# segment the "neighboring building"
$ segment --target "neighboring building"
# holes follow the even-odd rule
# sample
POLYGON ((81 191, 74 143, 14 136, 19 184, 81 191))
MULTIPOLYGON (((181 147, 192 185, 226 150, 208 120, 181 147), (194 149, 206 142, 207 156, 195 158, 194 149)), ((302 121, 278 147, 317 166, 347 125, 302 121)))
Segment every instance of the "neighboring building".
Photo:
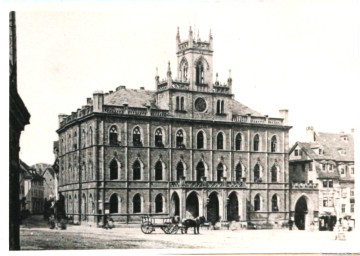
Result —
POLYGON ((155 80, 156 91, 148 91, 142 87, 137 90, 119 86, 116 90, 105 93, 99 91, 94 93, 92 98, 87 98, 87 104, 70 115, 59 115, 59 142, 55 151, 59 168, 59 190, 66 198, 67 215, 73 216, 74 221, 100 222, 108 212, 116 222, 139 222, 142 215, 178 215, 182 218, 204 216, 211 222, 236 220, 245 224, 249 221, 256 223, 270 223, 279 226, 288 222, 290 209, 289 203, 288 140, 290 126, 287 125, 288 110, 280 110, 281 118, 271 118, 255 111, 235 100, 232 91, 233 84, 230 75, 226 83, 220 83, 217 78, 213 83, 213 38, 210 32, 208 41, 195 40, 190 28, 188 40, 182 42, 178 31, 177 38, 177 79, 173 79, 169 63, 166 80, 160 80, 157 74, 155 80))
POLYGON ((19 174, 20 167, 19 158, 19 154, 20 148, 19 144, 21 132, 24 130, 25 125, 29 124, 30 115, 17 91, 17 65, 16 42, 16 26, 15 13, 13 10, 9 15, 9 55, 9 62, 10 66, 9 69, 10 73, 9 80, 10 93, 9 102, 9 154, 10 159, 9 160, 9 250, 20 250, 19 230, 20 216, 20 208, 19 193, 20 195, 19 174))
POLYGON ((43 171, 42 176, 44 179, 44 183, 43 181, 44 187, 44 198, 48 199, 47 200, 51 197, 55 197, 56 195, 56 183, 55 172, 53 168, 52 167, 48 167, 43 171))
POLYGON ((315 184, 315 189, 311 190, 317 192, 309 199, 320 203, 316 206, 318 213, 320 229, 329 229, 330 223, 335 219, 347 217, 354 220, 354 206, 355 202, 354 195, 354 176, 355 172, 354 161, 354 141, 353 132, 350 134, 340 133, 336 134, 330 133, 315 132, 313 127, 307 127, 307 142, 296 142, 290 151, 290 182, 298 182, 304 184, 315 184))
POLYGON ((37 173, 41 175, 43 175, 46 168, 52 167, 50 166, 52 165, 45 163, 39 163, 32 165, 31 168, 36 170, 37 173))
POLYGON ((24 200, 26 204, 26 210, 29 210, 31 214, 36 214, 43 213, 44 201, 44 181, 43 177, 36 172, 36 170, 30 167, 20 160, 20 200, 24 200))

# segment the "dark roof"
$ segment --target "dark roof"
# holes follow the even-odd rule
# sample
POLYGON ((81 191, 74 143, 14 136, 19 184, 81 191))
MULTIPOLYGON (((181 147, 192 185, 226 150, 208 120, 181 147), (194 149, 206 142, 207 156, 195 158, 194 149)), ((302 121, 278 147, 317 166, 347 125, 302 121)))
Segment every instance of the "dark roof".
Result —
POLYGON ((255 116, 263 116, 260 113, 254 110, 253 110, 239 102, 233 99, 232 100, 233 105, 232 108, 232 113, 238 115, 242 115, 251 114, 255 116))
MULTIPOLYGON (((104 96, 104 105, 111 105, 122 106, 125 102, 130 107, 139 107, 143 108, 147 106, 151 106, 151 108, 156 109, 160 109, 156 104, 156 92, 148 90, 140 89, 128 89, 122 88, 124 89, 119 89, 109 94, 104 96)), ((232 114, 242 115, 251 114, 255 116, 262 116, 258 111, 253 110, 239 102, 231 98, 232 104, 232 114)))
POLYGON ((55 177, 55 172, 53 168, 51 167, 46 168, 43 172, 42 175, 43 177, 47 171, 48 172, 54 177, 55 177))
POLYGON ((141 107, 143 108, 147 106, 151 106, 153 108, 158 108, 155 103, 155 98, 156 92, 147 90, 131 89, 120 89, 110 94, 104 96, 104 104, 107 105, 113 105, 122 106, 125 102, 130 107, 141 107))
POLYGON ((31 168, 36 170, 37 173, 42 176, 46 168, 52 167, 50 166, 52 165, 45 163, 37 163, 33 165, 32 164, 31 168))
POLYGON ((20 166, 20 173, 21 171, 24 175, 24 178, 27 179, 36 179, 41 180, 43 179, 41 175, 40 174, 36 172, 36 169, 29 166, 24 162, 21 160, 19 160, 20 166))
POLYGON ((334 169, 333 171, 323 171, 322 172, 321 167, 317 166, 316 169, 318 176, 319 179, 330 178, 334 179, 338 179, 340 176, 338 170, 334 169))

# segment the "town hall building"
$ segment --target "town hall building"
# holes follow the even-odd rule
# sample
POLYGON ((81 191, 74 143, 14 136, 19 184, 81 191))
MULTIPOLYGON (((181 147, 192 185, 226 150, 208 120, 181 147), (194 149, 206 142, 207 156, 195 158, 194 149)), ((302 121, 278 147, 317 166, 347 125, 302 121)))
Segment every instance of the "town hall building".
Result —
POLYGON ((145 90, 144 86, 137 89, 127 89, 124 85, 108 92, 96 91, 83 107, 67 115, 59 115, 58 142, 54 143, 59 169, 59 191, 66 197, 66 214, 76 222, 101 224, 105 215, 109 214, 115 222, 138 223, 143 215, 158 216, 178 215, 182 219, 189 217, 205 216, 210 223, 236 221, 243 223, 268 223, 279 226, 289 221, 290 213, 294 209, 297 198, 290 199, 290 191, 288 159, 289 141, 288 110, 280 110, 280 118, 273 118, 253 110, 234 99, 232 79, 230 75, 225 83, 219 82, 217 73, 213 73, 213 38, 211 31, 206 42, 194 37, 190 27, 186 40, 181 40, 179 30, 176 37, 177 53, 176 73, 172 72, 169 62, 165 80, 155 75, 155 91, 145 90))

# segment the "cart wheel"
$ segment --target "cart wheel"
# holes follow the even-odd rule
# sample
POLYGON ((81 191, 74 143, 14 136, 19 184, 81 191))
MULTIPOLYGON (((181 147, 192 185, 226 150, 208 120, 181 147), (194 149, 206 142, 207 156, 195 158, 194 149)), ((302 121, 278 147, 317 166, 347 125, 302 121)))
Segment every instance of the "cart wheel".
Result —
POLYGON ((177 226, 176 224, 172 229, 171 233, 174 234, 176 234, 178 232, 179 228, 178 224, 177 226))
POLYGON ((163 228, 164 233, 167 234, 171 234, 172 226, 171 224, 163 228))
POLYGON ((151 234, 154 229, 153 228, 152 224, 150 222, 146 222, 142 224, 141 227, 141 231, 145 234, 151 234))

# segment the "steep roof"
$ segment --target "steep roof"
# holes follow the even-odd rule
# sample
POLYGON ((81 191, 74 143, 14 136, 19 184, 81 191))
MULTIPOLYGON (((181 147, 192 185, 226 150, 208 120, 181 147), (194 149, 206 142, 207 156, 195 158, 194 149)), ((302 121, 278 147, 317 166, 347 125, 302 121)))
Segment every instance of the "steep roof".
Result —
POLYGON ((48 172, 53 176, 51 177, 55 177, 55 172, 53 168, 51 167, 46 168, 43 172, 42 175, 43 177, 47 171, 48 172))
POLYGON ((43 175, 44 172, 46 168, 52 167, 50 166, 52 165, 45 163, 37 163, 33 165, 32 164, 31 168, 36 170, 36 171, 39 175, 43 175))
POLYGON ((251 114, 257 116, 263 116, 260 113, 244 105, 236 100, 232 99, 233 106, 232 107, 232 113, 238 115, 242 115, 251 114))
POLYGON ((155 97, 156 93, 155 91, 132 89, 127 89, 123 88, 125 89, 120 89, 114 92, 104 96, 104 104, 109 105, 115 105, 122 106, 125 102, 130 107, 145 107, 148 105, 152 107, 153 108, 158 108, 155 103, 155 97))
MULTIPOLYGON (((354 161, 354 140, 352 134, 344 134, 322 133, 320 132, 316 134, 316 142, 296 142, 302 149, 309 157, 315 160, 324 160, 345 161, 354 161), (323 154, 318 154, 317 151, 320 147, 323 151, 323 154), (341 153, 341 150, 345 151, 345 155, 341 153), (344 140, 344 137, 347 137, 347 141, 344 140)), ((291 153, 294 148, 292 148, 291 153)))
POLYGON ((318 132, 316 135, 316 140, 319 144, 323 146, 324 151, 324 155, 329 158, 338 161, 354 161, 354 138, 352 134, 338 133, 328 133, 318 132), (342 149, 346 154, 340 154, 342 149), (343 140, 346 136, 347 140, 343 140))
POLYGON ((24 173, 23 174, 25 179, 36 179, 41 180, 43 179, 41 175, 36 172, 35 168, 33 168, 29 166, 24 162, 21 160, 19 160, 20 166, 20 172, 24 173))
MULTIPOLYGON (((143 108, 147 106, 152 106, 150 107, 156 109, 160 108, 156 105, 156 91, 153 91, 141 89, 131 89, 121 88, 109 94, 104 96, 104 105, 111 105, 122 106, 125 102, 130 107, 139 107, 143 108)), ((251 114, 257 116, 262 116, 260 113, 233 99, 231 99, 232 107, 232 114, 242 115, 251 114)))

